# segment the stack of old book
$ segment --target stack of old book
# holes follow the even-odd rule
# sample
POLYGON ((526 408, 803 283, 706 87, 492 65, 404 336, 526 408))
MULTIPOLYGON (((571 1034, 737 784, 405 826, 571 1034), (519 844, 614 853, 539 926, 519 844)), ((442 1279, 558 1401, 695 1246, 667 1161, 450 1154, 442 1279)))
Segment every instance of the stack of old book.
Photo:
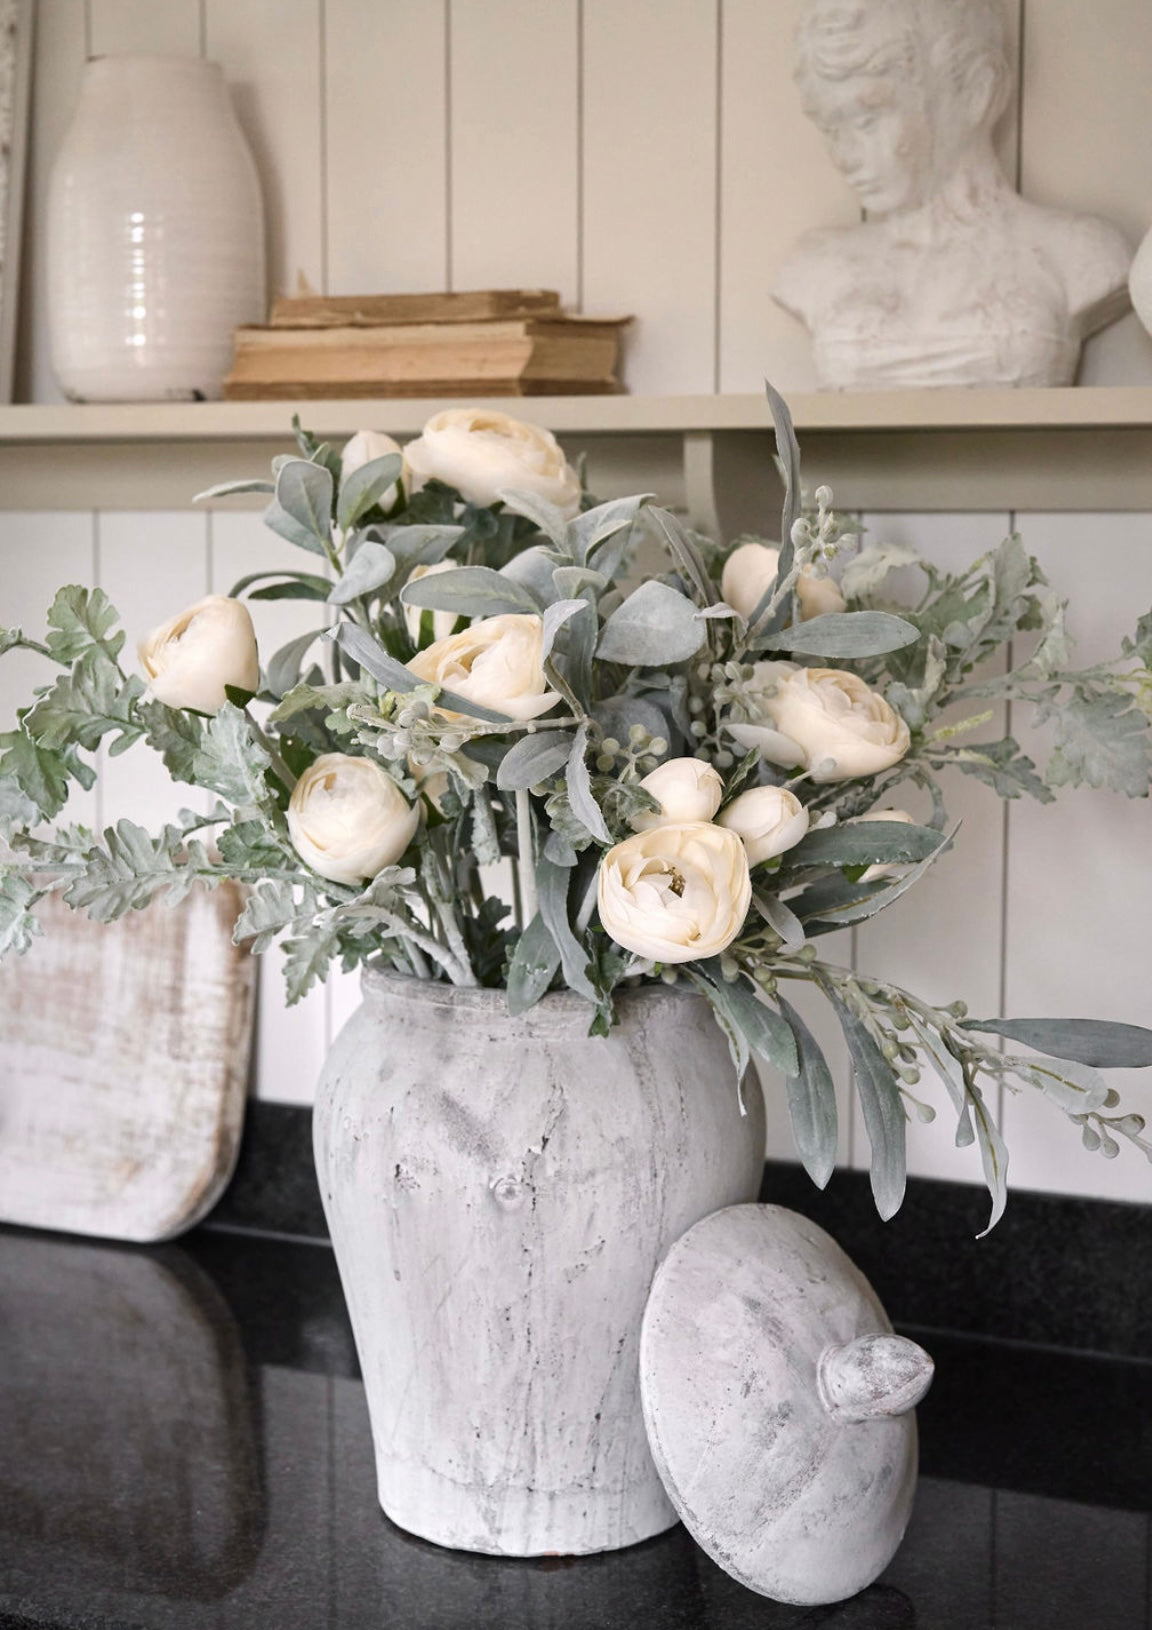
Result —
POLYGON ((269 324, 236 329, 233 368, 224 385, 225 397, 232 400, 385 397, 519 396, 620 392, 618 369, 621 333, 629 319, 586 318, 564 312, 554 291, 502 290, 466 293, 282 298, 275 300, 269 324))

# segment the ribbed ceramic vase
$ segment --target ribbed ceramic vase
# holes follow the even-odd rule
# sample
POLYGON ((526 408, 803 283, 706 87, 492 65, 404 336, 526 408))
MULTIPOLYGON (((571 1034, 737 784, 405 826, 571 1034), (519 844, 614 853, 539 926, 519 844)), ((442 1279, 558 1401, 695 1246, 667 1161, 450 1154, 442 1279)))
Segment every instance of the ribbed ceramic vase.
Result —
POLYGON ((234 326, 263 319, 265 299, 263 210, 257 174, 218 65, 186 56, 116 55, 93 59, 85 67, 78 107, 53 166, 47 206, 49 324, 54 372, 67 397, 88 401, 193 400, 218 397, 231 359, 234 326))
POLYGON ((728 1048, 703 999, 673 987, 627 990, 619 1000, 620 1022, 608 1038, 588 1036, 591 1008, 573 993, 552 993, 522 1017, 509 1017, 503 991, 458 989, 369 971, 362 1004, 336 1040, 322 1075, 315 1112, 315 1150, 321 1190, 360 1357, 371 1417, 381 1506, 401 1528, 445 1546, 504 1555, 579 1554, 622 1547, 671 1527, 676 1519, 649 1453, 639 1397, 638 1348, 642 1316, 655 1270, 672 1244, 703 1215, 757 1196, 763 1168, 764 1114, 759 1089, 750 1077, 741 1116, 728 1048))

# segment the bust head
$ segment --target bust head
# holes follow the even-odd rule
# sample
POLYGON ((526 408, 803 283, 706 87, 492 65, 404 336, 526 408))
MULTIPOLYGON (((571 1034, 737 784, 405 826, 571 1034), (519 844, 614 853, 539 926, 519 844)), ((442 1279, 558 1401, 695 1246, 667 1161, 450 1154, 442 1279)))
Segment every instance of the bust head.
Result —
POLYGON ((835 162, 871 213, 885 215, 920 206, 948 181, 975 147, 983 144, 990 152, 991 132, 1011 93, 1010 75, 1002 0, 809 0, 796 35, 795 76, 806 113, 824 134, 835 162))

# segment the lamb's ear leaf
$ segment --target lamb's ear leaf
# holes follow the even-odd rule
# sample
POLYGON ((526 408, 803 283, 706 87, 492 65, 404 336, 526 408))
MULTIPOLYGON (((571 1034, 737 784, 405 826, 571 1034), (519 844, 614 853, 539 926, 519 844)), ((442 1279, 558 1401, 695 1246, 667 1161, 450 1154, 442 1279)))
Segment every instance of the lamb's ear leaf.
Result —
POLYGON ((838 1114, 834 1082, 823 1052, 796 1010, 778 993, 776 1000, 793 1033, 799 1056, 799 1071, 785 1078, 793 1136, 802 1164, 818 1188, 825 1188, 835 1166, 838 1138, 838 1114))
POLYGON ((1051 1057, 1078 1062, 1096 1068, 1142 1068, 1152 1066, 1152 1030, 1131 1024, 1091 1019, 1010 1019, 961 1020, 962 1028, 1001 1035, 1051 1057))
POLYGON ((905 619, 881 611, 830 612, 758 639, 757 643, 774 649, 822 658, 855 659, 885 654, 916 643, 921 637, 919 631, 905 619))
POLYGON ((828 985, 824 990, 839 1020, 850 1054, 854 1084, 861 1104, 871 1149, 870 1180, 877 1211, 883 1220, 888 1220, 900 1209, 906 1186, 906 1122, 898 1079, 869 1030, 828 985))
POLYGON ((707 634, 692 602, 674 589, 651 578, 641 584, 610 616, 601 633, 597 654, 601 659, 630 666, 651 667, 675 664, 693 657, 706 641, 707 634))
POLYGON ((518 939, 509 966, 507 984, 507 998, 510 1015, 517 1016, 532 1008, 547 991, 560 965, 560 951, 538 912, 518 939))

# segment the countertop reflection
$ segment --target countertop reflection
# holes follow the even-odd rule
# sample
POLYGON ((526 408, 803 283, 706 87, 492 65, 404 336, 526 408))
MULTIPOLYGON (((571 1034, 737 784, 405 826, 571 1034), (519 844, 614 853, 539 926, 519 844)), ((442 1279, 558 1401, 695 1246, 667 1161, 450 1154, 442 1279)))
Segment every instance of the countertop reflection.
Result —
POLYGON ((882 1581, 848 1604, 809 1610, 781 1607, 744 1591, 703 1556, 681 1528, 627 1551, 592 1558, 505 1562, 444 1551, 404 1535, 378 1512, 365 1404, 333 1259, 327 1249, 203 1231, 174 1246, 130 1249, 0 1228, 0 1630, 52 1625, 77 1630, 289 1630, 368 1625, 385 1630, 635 1630, 782 1630, 815 1625, 857 1630, 1061 1630, 1151 1630, 1152 1364, 1069 1355, 914 1331, 937 1358, 937 1382, 921 1410, 923 1476, 906 1545, 882 1581))

